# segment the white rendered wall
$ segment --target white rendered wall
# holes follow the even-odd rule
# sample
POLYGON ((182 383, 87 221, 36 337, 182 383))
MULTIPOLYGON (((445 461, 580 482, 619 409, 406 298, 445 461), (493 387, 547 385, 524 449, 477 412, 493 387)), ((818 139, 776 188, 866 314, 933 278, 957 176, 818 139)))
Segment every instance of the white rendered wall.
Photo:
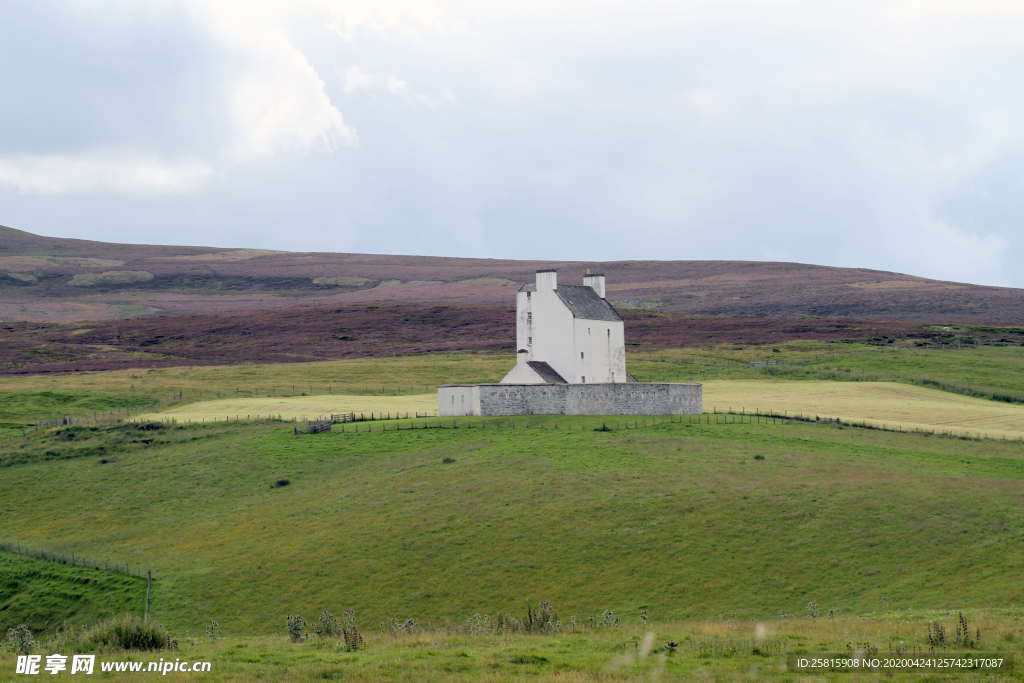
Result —
MULTIPOLYGON (((528 292, 518 292, 516 298, 516 309, 517 313, 516 322, 516 350, 525 349, 531 351, 532 324, 529 315, 531 297, 528 297, 528 292)), ((532 356, 526 360, 533 360, 532 356)))
POLYGON ((542 384, 546 382, 540 375, 527 364, 529 353, 517 352, 517 364, 505 375, 501 381, 502 384, 542 384))
POLYGON ((570 383, 579 380, 573 379, 575 367, 574 358, 574 319, 571 313, 554 290, 539 290, 529 296, 532 318, 533 344, 531 350, 531 360, 546 362, 570 383))
POLYGON ((438 392, 438 416, 465 416, 481 414, 480 395, 480 385, 452 385, 439 387, 438 392))
POLYGON ((620 321, 600 321, 581 319, 574 319, 574 338, 575 366, 573 380, 563 373, 567 380, 573 383, 617 383, 626 381, 624 338, 624 324, 620 321))

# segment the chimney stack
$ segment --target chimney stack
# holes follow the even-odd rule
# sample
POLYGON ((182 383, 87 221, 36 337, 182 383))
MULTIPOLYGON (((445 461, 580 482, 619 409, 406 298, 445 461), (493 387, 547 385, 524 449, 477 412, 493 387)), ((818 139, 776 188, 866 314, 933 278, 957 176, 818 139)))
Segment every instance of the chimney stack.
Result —
POLYGON ((536 288, 537 292, 549 290, 553 290, 557 288, 557 270, 541 270, 536 272, 536 288))
POLYGON ((605 298, 606 289, 605 288, 605 276, 602 274, 586 274, 583 279, 583 284, 592 288, 601 298, 605 298))

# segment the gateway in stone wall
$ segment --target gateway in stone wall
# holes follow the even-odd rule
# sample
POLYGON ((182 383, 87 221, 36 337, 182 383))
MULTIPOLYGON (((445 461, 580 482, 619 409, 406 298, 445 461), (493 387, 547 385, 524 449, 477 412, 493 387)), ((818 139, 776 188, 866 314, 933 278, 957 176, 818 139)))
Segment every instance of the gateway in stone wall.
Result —
POLYGON ((522 286, 517 294, 517 362, 499 384, 445 385, 438 389, 438 413, 442 416, 549 414, 665 415, 702 413, 701 385, 681 383, 638 383, 625 370, 624 322, 605 297, 605 276, 586 275, 582 285, 559 285, 556 270, 537 271, 535 283, 522 286))

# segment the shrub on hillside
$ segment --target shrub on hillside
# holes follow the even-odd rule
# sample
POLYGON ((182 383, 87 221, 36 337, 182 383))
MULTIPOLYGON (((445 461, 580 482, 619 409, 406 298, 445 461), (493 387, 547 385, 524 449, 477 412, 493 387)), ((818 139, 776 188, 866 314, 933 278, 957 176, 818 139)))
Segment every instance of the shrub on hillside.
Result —
POLYGON ((75 274, 67 284, 78 287, 122 285, 146 282, 154 279, 153 273, 146 271, 107 271, 99 273, 85 273, 75 274))
POLYGON ((85 630, 81 637, 83 645, 95 649, 152 650, 177 649, 177 642, 161 624, 143 619, 135 615, 125 614, 101 622, 85 630))

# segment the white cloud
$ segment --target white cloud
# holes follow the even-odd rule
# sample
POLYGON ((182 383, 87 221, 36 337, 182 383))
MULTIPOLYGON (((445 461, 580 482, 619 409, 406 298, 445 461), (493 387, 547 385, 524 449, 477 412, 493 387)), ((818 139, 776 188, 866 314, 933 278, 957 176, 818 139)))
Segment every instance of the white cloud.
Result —
POLYGON ((160 159, 136 157, 113 153, 68 156, 54 155, 31 155, 0 158, 0 185, 6 185, 20 192, 32 194, 53 195, 107 193, 120 194, 185 193, 201 187, 213 174, 213 169, 199 161, 165 161, 160 159))
MULTIPOLYGON (((12 94, 11 101, 53 99, 59 110, 49 109, 44 113, 68 129, 87 121, 95 136, 74 140, 70 148, 0 154, 0 183, 20 192, 58 194, 184 193, 197 189, 216 174, 235 172, 239 166, 257 159, 318 151, 332 152, 357 143, 357 135, 328 97, 323 80, 287 29, 287 17, 295 7, 283 2, 189 2, 183 16, 180 4, 156 2, 143 7, 119 0, 71 3, 65 16, 51 8, 53 24, 74 23, 70 40, 53 40, 65 52, 59 58, 79 62, 83 70, 100 63, 104 68, 87 71, 90 81, 61 93, 64 84, 39 81, 26 86, 31 92, 12 94), (168 24, 170 34, 130 36, 133 28, 140 25, 157 34, 162 23, 168 24), (106 30, 117 34, 109 47, 102 40, 106 30), (193 61, 192 50, 201 51, 206 62, 193 61), (166 161, 171 156, 185 156, 188 161, 166 161), (103 92, 117 93, 104 100, 103 92)), ((53 125, 53 121, 32 122, 29 110, 16 125, 29 130, 53 125)))
POLYGON ((194 0, 193 9, 214 34, 239 60, 243 66, 229 76, 227 87, 229 94, 227 115, 236 134, 229 149, 230 158, 241 161, 287 151, 332 150, 341 145, 354 145, 358 137, 326 94, 324 81, 287 30, 289 16, 303 5, 284 2, 210 2, 194 0))

